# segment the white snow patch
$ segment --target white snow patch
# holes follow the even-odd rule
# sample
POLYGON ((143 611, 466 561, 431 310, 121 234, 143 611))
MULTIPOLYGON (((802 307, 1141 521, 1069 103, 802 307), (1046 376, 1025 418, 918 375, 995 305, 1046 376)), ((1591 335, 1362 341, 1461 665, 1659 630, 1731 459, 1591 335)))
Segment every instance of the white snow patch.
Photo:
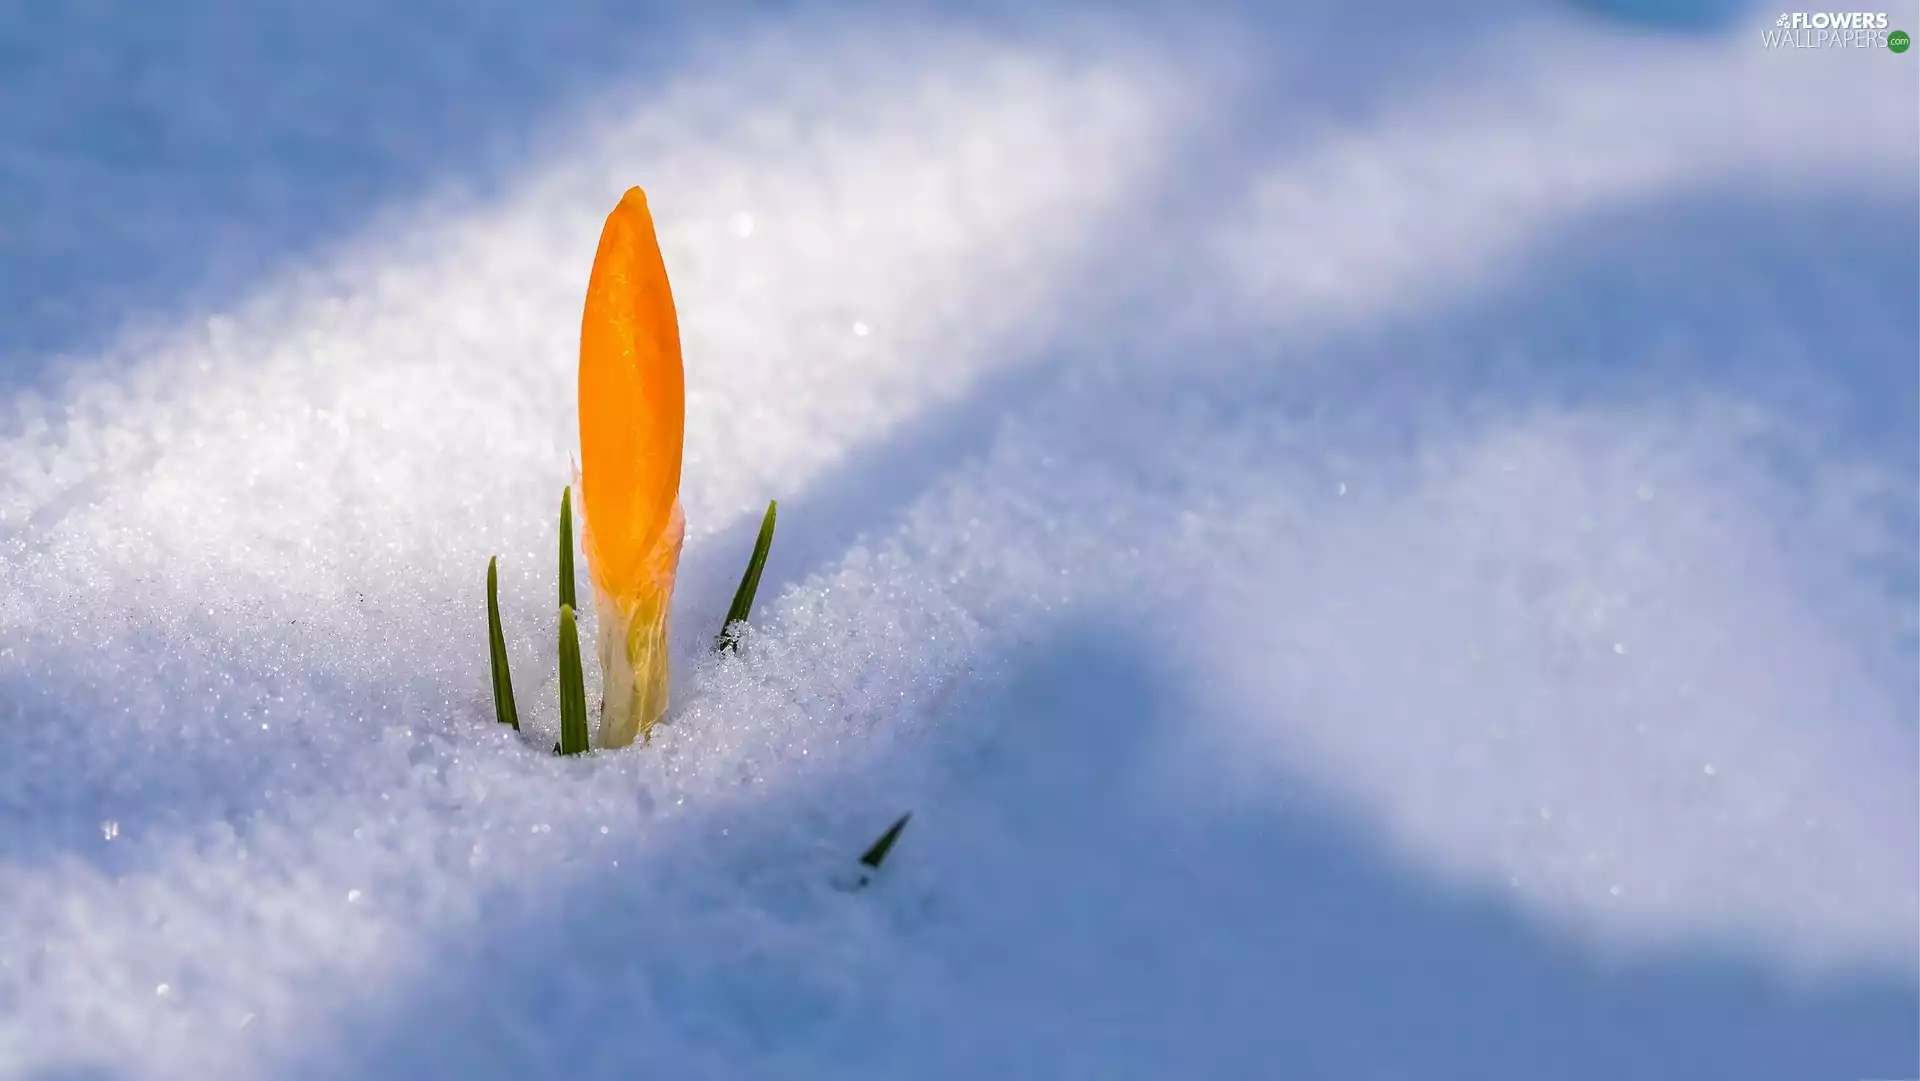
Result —
MULTIPOLYGON (((1052 50, 913 24, 840 24, 743 43, 659 88, 613 87, 566 118, 540 163, 488 201, 420 198, 228 313, 184 313, 169 344, 88 369, 48 400, 20 400, 0 462, 0 1072, 30 1076, 745 1076, 1646 1076, 1658 1070, 1907 1072, 1915 944, 1912 593, 1853 562, 1911 555, 1912 470, 1730 380, 1622 403, 1447 380, 1445 365, 1481 346, 1445 312, 1578 260, 1554 245, 1601 214, 1726 190, 1792 200, 1795 183, 1882 199, 1913 124, 1912 77, 1806 56, 1748 60, 1732 39, 1634 40, 1556 25, 1486 41, 1337 134, 1272 153, 1238 82, 1274 44, 1256 23, 1228 57, 1172 33, 1052 50), (673 723, 646 749, 553 760, 553 504, 568 476, 578 298, 604 211, 635 181, 651 192, 689 357, 688 541, 673 723), (705 654, 762 500, 784 501, 770 578, 739 657, 705 654), (490 723, 481 574, 495 552, 526 740, 490 723), (1223 197, 1187 232, 1155 218, 1210 123, 1248 152, 1209 159, 1223 197), (837 893, 852 856, 903 809, 916 819, 875 889, 837 893), (1863 116, 1863 138, 1785 144, 1752 114, 1863 116)), ((1712 279, 1765 301, 1828 272, 1865 278, 1851 350, 1870 359, 1911 355, 1910 266, 1844 235, 1779 274, 1712 279)), ((1571 384, 1588 334, 1577 297, 1557 321, 1508 312, 1532 380, 1571 384)), ((1606 359, 1715 370, 1715 340, 1650 326, 1606 359)), ((1711 318, 1712 296, 1628 299, 1617 319, 1711 318)), ((1821 313, 1760 306, 1730 314, 1797 340, 1821 313)), ((1657 282, 1666 248, 1627 265, 1657 282)))

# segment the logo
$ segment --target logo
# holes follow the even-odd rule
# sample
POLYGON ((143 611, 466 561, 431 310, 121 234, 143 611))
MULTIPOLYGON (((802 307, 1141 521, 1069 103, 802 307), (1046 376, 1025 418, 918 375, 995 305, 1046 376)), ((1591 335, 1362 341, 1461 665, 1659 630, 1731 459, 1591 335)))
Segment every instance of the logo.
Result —
POLYGON ((1889 31, 1889 19, 1885 12, 1798 12, 1780 14, 1772 28, 1762 31, 1764 45, 1769 48, 1859 48, 1884 47, 1897 54, 1905 52, 1910 45, 1910 37, 1903 31, 1889 31))
POLYGON ((1888 16, 1884 13, 1872 13, 1856 12, 1846 13, 1819 12, 1782 14, 1776 21, 1776 28, 1787 29, 1872 29, 1885 30, 1888 26, 1888 16))

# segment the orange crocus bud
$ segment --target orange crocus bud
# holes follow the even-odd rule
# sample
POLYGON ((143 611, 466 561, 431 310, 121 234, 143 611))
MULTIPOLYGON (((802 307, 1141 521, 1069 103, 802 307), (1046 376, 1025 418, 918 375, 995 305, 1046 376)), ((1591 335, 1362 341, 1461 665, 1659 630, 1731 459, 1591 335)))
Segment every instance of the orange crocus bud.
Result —
POLYGON ((594 590, 598 623, 597 650, 605 681, 598 745, 615 749, 647 736, 666 711, 668 700, 668 615, 685 526, 678 498, 683 449, 685 403, 682 358, 674 304, 645 194, 639 187, 630 188, 605 221, 588 284, 582 325, 578 396, 581 461, 582 541, 594 590))

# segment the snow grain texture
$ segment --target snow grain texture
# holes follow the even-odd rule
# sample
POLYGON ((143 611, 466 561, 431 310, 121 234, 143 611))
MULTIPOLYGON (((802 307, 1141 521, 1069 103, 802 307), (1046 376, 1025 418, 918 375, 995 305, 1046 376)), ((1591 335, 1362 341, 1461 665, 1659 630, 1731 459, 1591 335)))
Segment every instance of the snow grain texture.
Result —
POLYGON ((18 393, 0 455, 0 895, 0 1073, 29 1077, 1030 1076, 1897 1076, 1914 1072, 1914 478, 1913 353, 1912 72, 1854 58, 1752 57, 1747 35, 1662 40, 1547 11, 1382 94, 1377 112, 1295 100, 1286 124, 1260 128, 1261 59, 1290 54, 1257 22, 1199 36, 1140 23, 785 20, 655 76, 568 99, 533 160, 489 196, 426 191, 263 282, 245 303, 123 341, 47 393, 18 393), (552 506, 570 473, 572 352, 586 258, 605 208, 632 182, 652 193, 688 355, 687 551, 672 724, 646 749, 554 761, 552 506), (704 653, 767 497, 783 511, 757 617, 738 657, 704 653), (480 582, 495 552, 526 740, 489 722, 480 582), (1784 145, 1750 115, 1853 111, 1872 138, 1784 145), (896 814, 917 814, 880 883, 851 897, 828 885, 896 814), (1795 300, 1824 289, 1846 297, 1844 351, 1795 300), (1169 204, 1207 208, 1175 229, 1156 217, 1169 204), (1836 194, 1882 218, 1831 216, 1836 194))

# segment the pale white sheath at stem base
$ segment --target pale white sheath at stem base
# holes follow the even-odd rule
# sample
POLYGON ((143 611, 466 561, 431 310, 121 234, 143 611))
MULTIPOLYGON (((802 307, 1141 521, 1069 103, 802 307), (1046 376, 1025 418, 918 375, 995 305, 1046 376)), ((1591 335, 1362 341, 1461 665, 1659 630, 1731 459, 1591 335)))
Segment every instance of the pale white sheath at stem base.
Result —
POLYGON ((664 591, 621 598, 595 586, 594 599, 598 629, 596 649, 603 676, 601 717, 597 743, 604 748, 621 748, 646 735, 664 717, 669 701, 669 631, 672 576, 677 565, 684 534, 684 518, 677 502, 659 553, 668 584, 664 591))

